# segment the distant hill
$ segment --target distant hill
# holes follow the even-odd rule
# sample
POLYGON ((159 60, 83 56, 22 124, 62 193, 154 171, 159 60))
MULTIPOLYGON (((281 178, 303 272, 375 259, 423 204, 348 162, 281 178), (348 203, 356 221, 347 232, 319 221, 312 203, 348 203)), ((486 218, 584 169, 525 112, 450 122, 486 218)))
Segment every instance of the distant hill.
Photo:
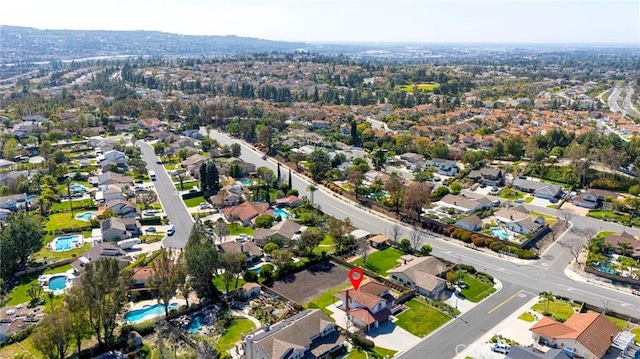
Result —
POLYGON ((126 55, 143 56, 200 56, 231 55, 243 53, 281 51, 291 51, 299 49, 312 49, 316 46, 303 43, 272 41, 254 38, 231 36, 203 36, 183 35, 154 31, 114 31, 92 30, 40 30, 35 28, 0 25, 0 51, 3 55, 0 62, 4 63, 41 61, 53 59, 67 59, 106 56, 126 55))

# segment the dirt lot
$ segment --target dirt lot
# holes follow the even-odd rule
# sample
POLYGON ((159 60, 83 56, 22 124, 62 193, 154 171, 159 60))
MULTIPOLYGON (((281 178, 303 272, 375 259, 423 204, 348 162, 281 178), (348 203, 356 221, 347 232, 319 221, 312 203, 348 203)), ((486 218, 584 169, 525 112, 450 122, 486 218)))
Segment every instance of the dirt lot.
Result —
POLYGON ((282 280, 276 282, 270 287, 274 290, 287 298, 300 304, 308 302, 332 288, 349 282, 348 271, 344 268, 327 261, 313 266, 304 271, 293 274, 282 280))

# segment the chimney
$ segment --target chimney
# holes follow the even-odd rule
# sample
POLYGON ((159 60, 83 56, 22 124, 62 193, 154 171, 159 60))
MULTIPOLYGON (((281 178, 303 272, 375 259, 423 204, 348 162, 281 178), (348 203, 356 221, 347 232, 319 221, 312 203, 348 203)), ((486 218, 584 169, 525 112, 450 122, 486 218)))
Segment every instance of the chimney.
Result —
POLYGON ((344 302, 345 312, 348 318, 349 312, 349 292, 348 288, 345 292, 345 300, 344 302))

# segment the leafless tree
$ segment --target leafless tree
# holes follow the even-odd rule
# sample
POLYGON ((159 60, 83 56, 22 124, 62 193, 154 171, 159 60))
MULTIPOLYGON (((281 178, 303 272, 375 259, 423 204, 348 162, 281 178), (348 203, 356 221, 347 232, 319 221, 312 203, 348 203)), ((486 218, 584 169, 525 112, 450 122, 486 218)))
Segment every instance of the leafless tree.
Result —
POLYGON ((146 190, 144 191, 138 191, 136 194, 136 201, 139 203, 143 204, 144 208, 144 209, 148 209, 150 204, 151 204, 157 200, 157 193, 154 191, 150 190, 146 190))
POLYGON ((564 209, 560 209, 558 212, 558 217, 564 221, 565 221, 565 228, 568 228, 570 223, 569 223, 574 216, 574 214, 564 209))
POLYGON ((578 228, 571 231, 572 235, 562 242, 560 245, 568 250, 574 258, 577 264, 580 266, 579 257, 584 247, 590 240, 596 236, 598 232, 593 228, 578 228))
POLYGON ((366 262, 367 256, 370 250, 370 248, 368 238, 364 237, 359 240, 358 247, 363 263, 366 267, 366 262))
POLYGON ((416 251, 422 240, 423 236, 423 232, 419 229, 415 228, 410 234, 410 239, 412 246, 413 250, 416 251))
POLYGON ((188 172, 187 171, 186 169, 176 169, 176 173, 175 175, 178 180, 180 184, 180 189, 183 190, 184 190, 184 181, 187 177, 188 172))
POLYGON ((399 243, 403 233, 403 230, 399 223, 395 223, 393 227, 391 228, 390 233, 390 239, 395 243, 399 243))

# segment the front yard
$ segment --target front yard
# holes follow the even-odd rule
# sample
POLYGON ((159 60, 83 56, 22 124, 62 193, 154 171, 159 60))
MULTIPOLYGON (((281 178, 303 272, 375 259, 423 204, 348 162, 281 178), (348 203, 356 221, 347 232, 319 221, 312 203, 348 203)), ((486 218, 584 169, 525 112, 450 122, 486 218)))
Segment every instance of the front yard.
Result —
POLYGON ((174 183, 175 187, 179 190, 189 190, 194 188, 198 186, 199 185, 199 181, 184 181, 183 183, 183 187, 181 187, 179 182, 174 183))
POLYGON ((499 196, 501 198, 510 200, 523 199, 525 195, 524 194, 524 193, 518 191, 510 188, 505 188, 500 191, 499 196))
POLYGON ((495 288, 491 285, 476 278, 468 274, 464 274, 460 279, 468 286, 460 291, 463 296, 468 300, 475 303, 479 302, 491 294, 491 293, 495 292, 495 288))
POLYGON ((425 336, 449 321, 451 317, 428 305, 416 299, 412 299, 404 305, 410 308, 397 316, 398 319, 395 324, 415 335, 421 338, 425 336))
POLYGON ((554 299, 549 301, 548 306, 548 314, 547 311, 547 299, 543 299, 535 304, 532 309, 544 315, 547 314, 559 320, 564 321, 571 317, 575 312, 574 308, 572 307, 570 303, 562 300, 554 299))
POLYGON ((189 199, 185 199, 183 200, 185 203, 187 207, 192 208, 190 207, 195 207, 200 205, 200 203, 205 202, 205 200, 203 196, 197 196, 199 197, 194 197, 189 199))
POLYGON ((358 258, 357 260, 352 263, 360 267, 369 269, 377 273, 382 276, 386 277, 388 275, 388 271, 398 266, 398 261, 402 255, 401 252, 393 248, 388 248, 383 250, 377 251, 372 253, 367 256, 366 263, 363 263, 362 258, 358 258))

